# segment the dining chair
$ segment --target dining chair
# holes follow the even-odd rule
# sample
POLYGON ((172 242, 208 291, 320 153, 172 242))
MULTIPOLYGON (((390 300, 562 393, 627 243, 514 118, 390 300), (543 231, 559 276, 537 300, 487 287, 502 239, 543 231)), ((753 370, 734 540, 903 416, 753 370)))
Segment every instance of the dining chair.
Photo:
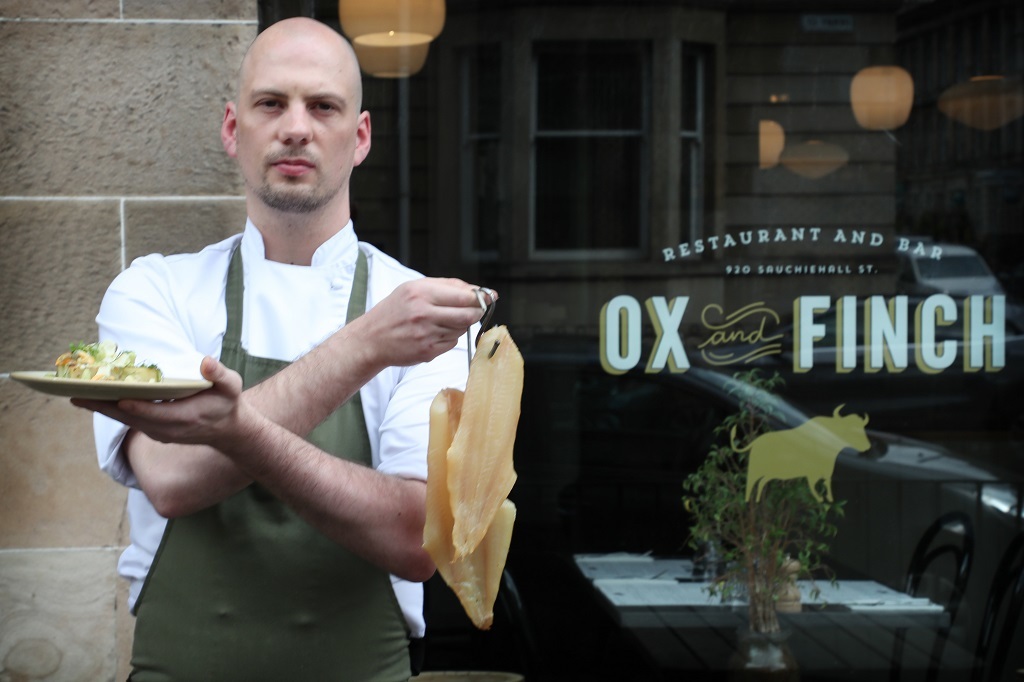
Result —
MULTIPOLYGON (((982 617, 978 642, 975 650, 976 662, 972 682, 994 682, 1001 679, 1001 675, 1006 665, 1012 642, 1024 604, 1024 532, 1020 532, 1013 540, 1005 551, 993 578, 982 617)), ((1019 658, 1013 665, 1021 665, 1019 658)))
MULTIPOLYGON (((941 656, 964 595, 972 567, 974 548, 974 533, 972 519, 964 512, 950 511, 937 518, 924 532, 918 542, 912 555, 903 590, 910 596, 919 596, 924 576, 930 572, 939 560, 948 557, 952 558, 953 574, 944 608, 947 618, 945 624, 937 629, 926 679, 932 682, 938 677, 941 656)), ((892 661, 890 668, 890 681, 896 682, 900 677, 906 630, 901 628, 895 631, 892 661)))
POLYGON ((424 611, 427 622, 424 671, 416 678, 425 680, 460 679, 488 682, 492 679, 512 682, 517 675, 530 679, 540 668, 537 643, 519 591, 507 568, 503 573, 494 610, 494 624, 489 631, 480 631, 473 625, 454 593, 436 573, 424 586, 424 611))
POLYGON ((424 584, 424 614, 427 626, 424 642, 423 670, 432 672, 457 670, 500 671, 510 669, 514 662, 514 641, 504 624, 488 631, 481 631, 473 624, 453 590, 444 582, 438 572, 424 584))
POLYGON ((498 594, 498 599, 511 627, 519 654, 519 658, 522 671, 527 679, 534 679, 540 672, 540 650, 524 605, 523 599, 508 568, 503 571, 501 588, 498 594))

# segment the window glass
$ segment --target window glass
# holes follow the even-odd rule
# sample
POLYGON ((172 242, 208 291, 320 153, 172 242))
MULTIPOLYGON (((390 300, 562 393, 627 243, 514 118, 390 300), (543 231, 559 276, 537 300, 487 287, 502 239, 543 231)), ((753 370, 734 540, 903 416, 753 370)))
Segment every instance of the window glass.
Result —
POLYGON ((640 236, 636 226, 640 212, 640 190, 637 180, 641 162, 641 141, 636 138, 559 138, 538 138, 536 154, 536 190, 535 245, 538 250, 564 250, 635 249, 639 247, 640 236))
POLYGON ((679 198, 681 222, 681 233, 689 242, 702 236, 707 217, 704 208, 708 192, 712 185, 706 182, 708 168, 706 164, 707 158, 704 152, 707 133, 707 107, 711 100, 708 84, 710 74, 713 50, 684 43, 679 89, 681 96, 679 111, 681 115, 680 137, 681 145, 679 198))
POLYGON ((502 101, 501 80, 501 58, 500 45, 493 44, 476 46, 464 52, 464 63, 467 73, 465 77, 467 105, 467 125, 470 133, 478 135, 484 134, 497 135, 500 131, 502 101))
MULTIPOLYGON (((699 508, 715 494, 686 482, 718 453, 739 470, 740 487, 718 493, 720 515, 739 509, 776 523, 764 537, 788 537, 792 519, 826 517, 815 540, 822 564, 798 586, 802 603, 779 617, 801 679, 970 679, 978 668, 1005 682, 1024 666, 1024 625, 998 611, 994 637, 1007 636, 1002 650, 982 626, 1012 569, 1024 524, 1024 91, 1024 5, 1001 0, 796 3, 781 1, 449 2, 443 30, 411 84, 413 199, 420 208, 410 265, 429 275, 459 277, 500 291, 492 322, 508 326, 525 360, 524 393, 514 449, 516 524, 506 566, 518 599, 498 601, 493 631, 473 632, 444 584, 428 584, 428 670, 513 670, 539 680, 730 679, 752 621, 750 578, 772 560, 815 553, 786 543, 769 558, 740 553, 735 535, 697 536, 699 508), (911 568, 923 539, 954 547, 917 575, 911 568)), ((383 86, 366 91, 374 120, 375 149, 355 176, 388 169, 393 100, 383 86)), ((383 180, 362 196, 357 231, 393 229, 375 222, 394 198, 383 180)))
POLYGON ((463 236, 467 241, 465 252, 472 258, 494 258, 499 247, 500 226, 502 222, 500 211, 501 146, 500 134, 502 121, 501 56, 500 44, 479 45, 462 51, 459 61, 464 75, 461 80, 464 105, 462 136, 463 164, 461 193, 463 236))
POLYGON ((693 133, 699 133, 703 124, 703 110, 706 54, 693 47, 684 46, 683 61, 681 71, 682 81, 680 90, 681 94, 681 131, 693 133))
POLYGON ((545 43, 537 45, 537 131, 630 131, 635 133, 643 128, 644 97, 643 60, 639 45, 612 42, 574 42, 570 43, 545 43))
POLYGON ((536 47, 536 118, 534 172, 533 250, 538 253, 613 254, 635 253, 642 245, 643 221, 643 180, 646 175, 646 113, 649 109, 644 46, 635 43, 575 42, 571 43, 539 43, 536 47))

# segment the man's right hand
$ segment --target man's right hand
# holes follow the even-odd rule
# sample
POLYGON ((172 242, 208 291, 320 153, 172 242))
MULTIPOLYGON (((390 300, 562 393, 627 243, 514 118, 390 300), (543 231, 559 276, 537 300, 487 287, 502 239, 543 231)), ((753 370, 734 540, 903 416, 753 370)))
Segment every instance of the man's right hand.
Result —
MULTIPOLYGON (((452 278, 423 278, 403 284, 363 316, 350 323, 353 331, 364 337, 378 367, 407 366, 429 361, 454 347, 473 324, 479 322, 485 312, 477 295, 478 288, 461 280, 452 278)), ((498 299, 497 293, 490 289, 489 297, 492 303, 498 299)))

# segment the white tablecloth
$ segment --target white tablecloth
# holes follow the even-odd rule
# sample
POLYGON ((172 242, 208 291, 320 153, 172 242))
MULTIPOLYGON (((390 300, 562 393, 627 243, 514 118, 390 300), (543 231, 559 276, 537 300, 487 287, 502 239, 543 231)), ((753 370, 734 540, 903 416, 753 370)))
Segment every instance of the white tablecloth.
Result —
MULTIPOLYGON (((614 553, 595 555, 578 555, 574 558, 580 570, 615 607, 680 606, 706 606, 722 604, 720 597, 710 595, 708 583, 693 581, 692 562, 688 560, 655 558, 645 554, 614 553)), ((873 581, 845 580, 833 585, 828 582, 799 581, 803 603, 815 605, 841 605, 857 611, 896 611, 901 610, 942 612, 942 607, 924 598, 916 598, 873 581), (814 597, 815 587, 820 593, 814 597)))

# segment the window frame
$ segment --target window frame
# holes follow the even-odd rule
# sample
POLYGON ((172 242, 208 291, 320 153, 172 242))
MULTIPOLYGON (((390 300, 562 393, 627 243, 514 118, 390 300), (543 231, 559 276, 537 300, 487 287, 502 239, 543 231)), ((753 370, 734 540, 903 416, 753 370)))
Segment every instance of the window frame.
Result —
MULTIPOLYGON (((492 277, 577 279, 593 273, 590 263, 598 264, 607 277, 648 277, 657 272, 670 277, 680 266, 664 253, 689 240, 694 228, 704 237, 721 234, 726 216, 720 207, 726 191, 725 132, 709 123, 725 113, 723 101, 725 72, 720 56, 725 48, 726 22, 723 14, 689 7, 660 7, 627 15, 605 8, 532 7, 529 22, 519 20, 519 11, 499 8, 479 15, 448 14, 444 31, 431 52, 437 80, 436 153, 431 167, 435 196, 452 198, 433 204, 437 238, 430 241, 430 262, 471 278, 482 270, 492 277), (568 259, 563 252, 539 255, 532 247, 534 200, 533 189, 534 43, 548 41, 593 41, 611 38, 649 44, 650 64, 647 122, 649 139, 645 169, 643 244, 631 257, 597 258, 591 251, 568 259), (477 252, 467 247, 464 173, 472 171, 463 163, 463 72, 459 63, 463 50, 488 43, 500 44, 502 93, 500 219, 497 254, 477 252), (681 216, 679 195, 681 145, 678 72, 684 44, 696 46, 707 54, 705 79, 703 161, 704 191, 698 202, 704 215, 696 221, 681 216)), ((690 262, 689 276, 712 272, 715 253, 690 262)))

